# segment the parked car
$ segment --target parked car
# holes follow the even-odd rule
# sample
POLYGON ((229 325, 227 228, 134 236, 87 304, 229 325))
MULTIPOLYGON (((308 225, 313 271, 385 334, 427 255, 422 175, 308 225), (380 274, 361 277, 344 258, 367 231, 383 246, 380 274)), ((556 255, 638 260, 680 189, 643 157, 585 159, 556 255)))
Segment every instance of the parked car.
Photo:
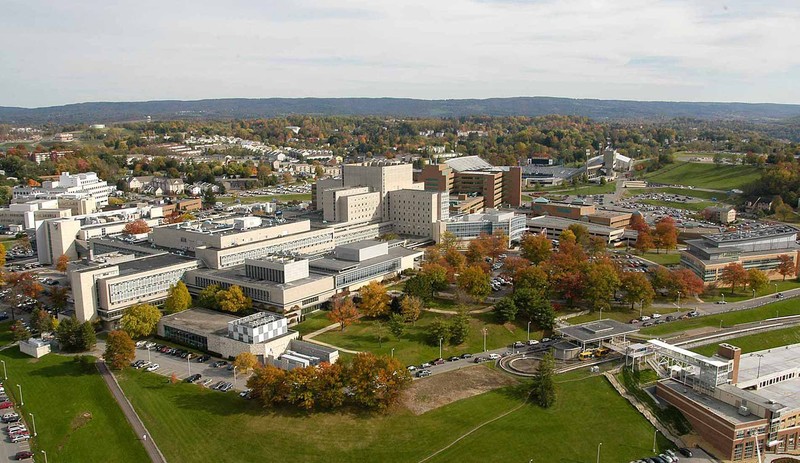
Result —
POLYGON ((646 315, 644 315, 640 317, 639 320, 642 321, 642 322, 651 320, 651 317, 646 315))
POLYGON ((189 383, 193 383, 200 379, 203 376, 200 374, 193 374, 185 379, 186 382, 189 383))
POLYGON ((527 341, 527 345, 531 346, 539 344, 539 341, 534 339, 531 339, 527 341))
POLYGON ((21 436, 16 436, 11 438, 11 442, 14 443, 16 443, 28 440, 30 439, 30 435, 19 435, 21 436))
POLYGON ((424 369, 419 371, 416 374, 417 377, 420 378, 431 376, 432 372, 429 370, 424 369))
POLYGON ((20 451, 15 454, 14 458, 17 460, 21 460, 32 459, 34 455, 32 451, 20 451))
POLYGON ((461 355, 462 360, 463 359, 468 359, 473 357, 473 354, 469 353, 465 353, 461 355))
POLYGON ((425 362, 421 364, 420 367, 422 369, 428 368, 432 366, 432 364, 428 362, 425 362))
POLYGON ((146 371, 151 372, 158 370, 160 367, 160 365, 156 363, 149 365, 146 369, 146 371))
POLYGON ((461 360, 461 357, 459 356, 452 356, 447 359, 449 362, 453 362, 456 361, 461 360))
POLYGON ((653 313, 651 317, 654 319, 658 319, 662 317, 662 315, 658 313, 653 313))
POLYGON ((410 365, 406 367, 409 372, 413 372, 417 370, 417 367, 413 365, 410 365))
POLYGON ((492 360, 496 360, 500 358, 501 357, 500 354, 494 353, 490 353, 488 357, 488 358, 492 360))
POLYGON ((0 402, 0 409, 7 409, 13 407, 13 403, 9 401, 5 400, 7 401, 0 402))
POLYGON ((685 448, 680 448, 679 451, 681 454, 682 455, 686 457, 691 457, 693 456, 693 452, 688 448, 683 447, 685 448))
POLYGON ((525 344, 524 343, 520 341, 517 341, 513 343, 512 347, 517 348, 519 348, 525 346, 525 344))

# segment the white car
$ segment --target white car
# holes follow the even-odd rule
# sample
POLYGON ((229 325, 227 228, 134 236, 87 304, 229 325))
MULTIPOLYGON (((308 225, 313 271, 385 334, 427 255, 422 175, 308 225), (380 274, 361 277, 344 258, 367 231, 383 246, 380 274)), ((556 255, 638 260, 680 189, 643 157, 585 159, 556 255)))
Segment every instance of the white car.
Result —
POLYGON ((662 317, 661 314, 655 313, 653 313, 652 316, 653 319, 657 319, 662 317))
POLYGON ((527 343, 530 347, 531 346, 539 344, 539 341, 538 341, 534 339, 530 339, 532 340, 528 340, 527 343))
POLYGON ((496 360, 501 358, 500 354, 494 353, 490 353, 488 357, 492 360, 496 360))
POLYGON ((640 321, 647 321, 651 319, 651 317, 644 315, 640 317, 640 321))
POLYGON ((151 372, 158 370, 160 367, 160 365, 156 363, 151 365, 146 368, 146 371, 151 372))

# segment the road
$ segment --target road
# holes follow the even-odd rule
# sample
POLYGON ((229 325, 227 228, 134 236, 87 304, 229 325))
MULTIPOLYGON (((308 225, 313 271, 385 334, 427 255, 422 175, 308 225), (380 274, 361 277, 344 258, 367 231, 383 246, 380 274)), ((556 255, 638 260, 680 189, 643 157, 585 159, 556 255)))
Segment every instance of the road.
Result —
POLYGON ((153 439, 138 416, 117 382, 103 361, 98 361, 97 366, 103 378, 137 436, 141 436, 140 438, 144 447, 153 463, 166 463, 166 461, 153 439))

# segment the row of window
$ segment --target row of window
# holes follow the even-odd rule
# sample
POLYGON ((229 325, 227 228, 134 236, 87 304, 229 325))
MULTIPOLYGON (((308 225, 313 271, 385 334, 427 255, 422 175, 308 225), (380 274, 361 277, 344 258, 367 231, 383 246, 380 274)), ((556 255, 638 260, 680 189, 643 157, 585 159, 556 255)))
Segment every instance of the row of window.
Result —
POLYGON ((136 300, 145 299, 151 296, 167 291, 170 285, 176 284, 184 275, 186 269, 178 269, 156 274, 137 278, 118 283, 110 284, 108 288, 109 294, 109 302, 111 305, 131 300, 136 300))
POLYGON ((793 371, 792 373, 786 374, 779 377, 772 378, 768 380, 759 383, 758 388, 768 386, 780 382, 795 378, 796 375, 793 371))
POLYGON ((337 289, 348 286, 354 283, 374 278, 378 276, 393 272, 400 268, 400 259, 391 259, 393 260, 355 269, 335 276, 335 284, 337 289))
POLYGON ((307 237, 289 241, 279 244, 256 248, 241 252, 219 256, 220 268, 226 268, 244 263, 245 259, 255 259, 282 252, 292 251, 296 251, 328 243, 333 243, 333 232, 326 233, 328 234, 307 237))

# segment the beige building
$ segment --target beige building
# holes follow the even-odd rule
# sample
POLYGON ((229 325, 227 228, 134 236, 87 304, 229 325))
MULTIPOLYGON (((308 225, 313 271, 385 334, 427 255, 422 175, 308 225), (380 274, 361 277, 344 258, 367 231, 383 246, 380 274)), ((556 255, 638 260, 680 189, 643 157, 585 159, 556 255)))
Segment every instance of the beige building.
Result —
POLYGON ((429 237, 433 236, 433 226, 441 219, 447 219, 449 215, 449 203, 447 194, 434 191, 404 189, 390 192, 389 199, 391 213, 390 218, 394 225, 395 233, 412 236, 429 237))

